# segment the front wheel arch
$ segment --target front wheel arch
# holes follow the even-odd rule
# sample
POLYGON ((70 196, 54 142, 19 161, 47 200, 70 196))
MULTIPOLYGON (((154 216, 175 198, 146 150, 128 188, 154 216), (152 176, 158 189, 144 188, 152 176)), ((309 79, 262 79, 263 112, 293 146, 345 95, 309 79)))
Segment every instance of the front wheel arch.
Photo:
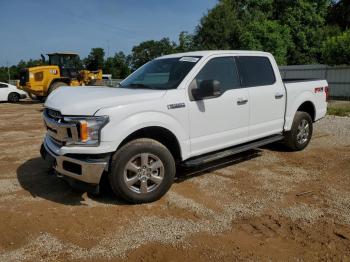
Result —
POLYGON ((137 130, 133 132, 125 138, 122 141, 119 145, 117 149, 118 150, 119 149, 124 145, 133 140, 141 138, 145 138, 152 139, 162 144, 170 151, 174 158, 179 163, 182 159, 181 147, 178 138, 171 131, 163 127, 157 126, 148 126, 150 127, 145 127, 137 130))

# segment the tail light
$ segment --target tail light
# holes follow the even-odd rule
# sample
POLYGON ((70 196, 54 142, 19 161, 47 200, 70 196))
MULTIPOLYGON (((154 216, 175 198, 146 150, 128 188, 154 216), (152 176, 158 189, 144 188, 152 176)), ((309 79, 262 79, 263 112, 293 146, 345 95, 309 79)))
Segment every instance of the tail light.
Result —
POLYGON ((330 100, 329 99, 329 87, 327 86, 325 87, 326 101, 330 100))

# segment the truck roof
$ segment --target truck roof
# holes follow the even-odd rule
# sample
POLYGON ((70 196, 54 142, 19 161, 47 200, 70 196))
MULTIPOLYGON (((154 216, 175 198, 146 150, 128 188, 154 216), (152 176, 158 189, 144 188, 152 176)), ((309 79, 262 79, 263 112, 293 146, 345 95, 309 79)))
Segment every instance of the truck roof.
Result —
POLYGON ((156 59, 170 58, 174 58, 186 56, 198 56, 207 57, 212 55, 225 54, 241 54, 260 55, 271 55, 270 53, 266 52, 259 51, 243 50, 208 50, 204 51, 197 51, 181 53, 177 53, 163 56, 156 59))
POLYGON ((56 52, 52 53, 49 53, 47 54, 48 56, 53 55, 79 55, 77 53, 71 52, 56 52))

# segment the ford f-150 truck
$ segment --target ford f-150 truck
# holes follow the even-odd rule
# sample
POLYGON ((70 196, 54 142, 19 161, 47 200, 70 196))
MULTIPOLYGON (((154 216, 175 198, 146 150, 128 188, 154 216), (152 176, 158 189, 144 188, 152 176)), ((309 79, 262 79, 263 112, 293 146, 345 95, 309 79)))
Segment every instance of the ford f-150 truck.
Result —
POLYGON ((251 51, 200 51, 163 56, 148 62, 125 79, 118 88, 90 87, 79 88, 62 87, 54 91, 46 101, 43 116, 47 131, 40 153, 53 167, 59 176, 97 189, 103 175, 107 178, 114 192, 129 202, 138 203, 155 201, 166 193, 174 180, 177 165, 193 166, 202 164, 246 150, 282 140, 293 151, 302 150, 309 144, 313 130, 313 123, 326 115, 328 89, 326 80, 300 80, 288 81, 282 80, 277 64, 270 53, 251 51))

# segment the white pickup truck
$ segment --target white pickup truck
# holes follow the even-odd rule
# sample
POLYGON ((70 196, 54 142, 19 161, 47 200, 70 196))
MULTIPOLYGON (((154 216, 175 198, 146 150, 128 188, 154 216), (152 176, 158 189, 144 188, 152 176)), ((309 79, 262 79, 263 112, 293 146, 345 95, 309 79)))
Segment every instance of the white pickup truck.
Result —
POLYGON ((43 116, 47 131, 40 153, 53 167, 59 176, 76 183, 88 185, 90 189, 97 189, 102 176, 106 176, 114 192, 129 202, 138 203, 155 201, 165 194, 172 184, 176 171, 176 165, 195 166, 250 149, 278 141, 283 140, 291 150, 303 150, 308 144, 312 135, 313 123, 326 115, 328 89, 326 80, 304 81, 283 81, 273 56, 269 53, 253 51, 201 51, 168 55, 149 62, 137 70, 122 82, 118 88, 96 87, 62 87, 52 93, 46 101, 43 116))

